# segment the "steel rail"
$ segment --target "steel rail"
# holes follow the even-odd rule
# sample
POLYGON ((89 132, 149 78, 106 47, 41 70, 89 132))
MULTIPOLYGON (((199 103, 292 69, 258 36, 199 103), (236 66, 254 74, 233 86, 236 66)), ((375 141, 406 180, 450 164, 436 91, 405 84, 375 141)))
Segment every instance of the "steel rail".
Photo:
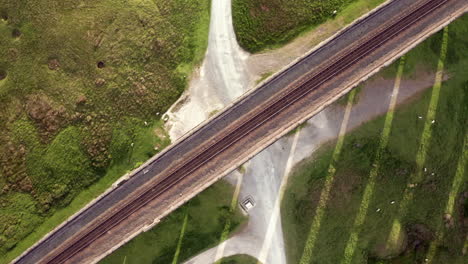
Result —
MULTIPOLYGON (((333 38, 330 41, 331 43, 340 39, 348 32, 352 29, 360 25, 370 19, 380 14, 392 5, 397 3, 400 0, 394 0, 388 2, 377 9, 373 10, 365 17, 354 24, 346 28, 333 38)), ((292 69, 303 61, 323 50, 326 46, 321 46, 315 50, 314 50, 299 60, 293 63, 286 69, 279 73, 269 80, 262 86, 264 86, 278 80, 279 79, 292 70, 292 69)), ((146 168, 154 164, 158 160, 154 160, 145 167, 139 169, 134 172, 135 175, 140 172, 146 168)), ((13 261, 16 263, 18 263, 28 255, 26 254, 13 261)), ((40 243, 34 245, 30 248, 30 252, 40 246, 40 243)), ((187 137, 176 143, 180 144, 188 140, 191 137, 187 137)), ((55 234, 51 234, 50 237, 46 237, 42 242, 46 242, 55 234)), ((260 89, 255 89, 250 95, 256 94, 260 89)), ((228 109, 222 113, 224 115, 230 112, 230 109, 228 109)), ((243 100, 238 101, 233 106, 240 104, 243 100)), ((162 153, 162 155, 158 158, 160 158, 166 155, 166 153, 162 153)), ((110 191, 107 195, 117 190, 115 189, 110 191)), ((102 199, 105 197, 100 197, 97 201, 102 199)), ((212 123, 215 119, 208 123, 208 124, 212 123)), ((75 217, 76 219, 80 214, 75 217)))
POLYGON ((308 93, 316 89, 336 75, 340 74, 349 66, 353 64, 377 49, 384 43, 399 33, 405 30, 412 25, 449 0, 433 0, 428 2, 420 8, 406 16, 382 31, 375 37, 361 45, 360 47, 346 54, 343 59, 311 77, 301 85, 283 97, 279 99, 270 106, 259 113, 240 126, 234 132, 227 135, 212 145, 212 148, 191 159, 170 175, 175 177, 167 177, 135 199, 130 202, 115 214, 109 217, 97 225, 89 232, 81 236, 77 242, 72 244, 60 253, 47 262, 50 263, 62 263, 71 257, 118 224, 130 215, 166 191, 175 184, 216 156, 224 151, 246 135, 250 133, 274 117, 284 109, 295 103, 308 93), (196 162, 201 159, 202 162, 196 162), (418 17, 414 17, 417 13, 418 17), (223 143, 227 140, 227 144, 223 143), (194 163, 192 167, 190 163, 194 163))

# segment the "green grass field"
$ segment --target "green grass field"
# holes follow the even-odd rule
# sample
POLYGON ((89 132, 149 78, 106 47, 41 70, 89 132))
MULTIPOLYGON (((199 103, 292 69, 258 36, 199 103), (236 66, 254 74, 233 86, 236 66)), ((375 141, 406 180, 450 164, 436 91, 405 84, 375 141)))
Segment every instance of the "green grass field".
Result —
MULTIPOLYGON (((450 79, 442 83, 438 104, 435 108, 431 99, 434 89, 429 89, 395 111, 387 145, 379 151, 385 115, 363 125, 345 136, 342 151, 334 163, 334 169, 329 168, 335 143, 325 144, 313 156, 295 167, 282 204, 282 218, 289 263, 300 263, 319 202, 327 173, 334 172, 330 195, 326 203, 312 250, 310 263, 330 264, 343 263, 405 264, 426 263, 425 259, 432 253, 429 262, 444 264, 448 263, 459 264, 466 263, 466 257, 461 253, 466 245, 468 209, 468 182, 466 170, 467 148, 466 144, 468 107, 468 76, 466 72, 468 64, 468 16, 464 15, 448 27, 448 48, 444 68, 450 79), (370 176, 372 170, 377 172, 368 203, 367 214, 362 214, 363 197, 371 181, 370 176), (435 123, 425 119, 429 108, 434 109, 435 123), (447 217, 447 204, 452 204, 452 209, 447 217), (356 225, 356 219, 362 218, 362 226, 356 225), (357 234, 357 240, 350 240, 351 234, 357 234)), ((416 78, 418 73, 436 70, 440 54, 443 34, 439 32, 407 54, 403 78, 416 78)), ((379 74, 388 78, 394 78, 399 61, 379 74)))
POLYGON ((219 243, 226 224, 230 221, 230 230, 227 232, 233 232, 246 220, 238 208, 233 212, 229 210, 234 189, 231 185, 223 181, 220 181, 191 200, 185 205, 178 209, 167 217, 159 224, 148 232, 141 234, 131 241, 100 262, 101 264, 124 263, 147 263, 162 264, 181 263, 191 257, 202 251, 219 243))
POLYGON ((233 0, 232 7, 234 29, 239 43, 244 49, 252 53, 281 46, 304 32, 308 31, 328 20, 336 20, 338 24, 331 26, 336 30, 351 22, 366 12, 384 1, 385 0, 330 0, 326 1, 314 0, 297 0, 293 1, 281 0, 260 0, 256 1, 246 0, 233 0), (337 15, 332 14, 336 9, 337 15))
POLYGON ((206 48, 209 23, 210 0, 137 1, 115 0, 89 1, 28 0, 22 1, 0 0, 0 199, 0 263, 8 262, 111 185, 118 178, 162 149, 170 143, 159 118, 177 99, 186 87, 186 79, 195 65, 201 62, 206 48))
POLYGON ((221 264, 258 264, 258 260, 248 255, 236 255, 228 257, 222 259, 217 263, 221 264))

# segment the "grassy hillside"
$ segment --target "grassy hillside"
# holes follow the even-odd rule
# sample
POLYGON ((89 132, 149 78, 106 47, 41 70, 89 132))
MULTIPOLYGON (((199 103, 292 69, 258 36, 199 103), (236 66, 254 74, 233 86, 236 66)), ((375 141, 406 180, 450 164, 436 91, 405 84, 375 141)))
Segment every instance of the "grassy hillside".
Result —
POLYGON ((149 231, 141 234, 131 241, 101 261, 100 264, 109 264, 134 263, 149 264, 153 263, 162 264, 181 263, 191 257, 202 251, 219 243, 223 232, 232 232, 237 229, 245 219, 240 212, 239 207, 234 211, 230 210, 231 204, 231 200, 234 190, 233 186, 221 180, 191 200, 186 204, 171 214, 155 227, 149 231), (229 225, 229 230, 225 230, 225 225, 229 225))
POLYGON ((0 257, 0 262, 5 262, 15 256, 106 188, 117 178, 160 150, 170 142, 162 127, 161 115, 182 93, 186 85, 186 79, 194 64, 200 62, 206 49, 209 14, 209 0, 169 0, 140 1, 116 0, 83 1, 59 0, 0 0, 0 257))
POLYGON ((296 0, 292 1, 284 0, 259 0, 255 1, 247 0, 233 0, 232 8, 234 29, 239 43, 243 48, 250 52, 256 52, 283 44, 289 41, 301 33, 310 29, 320 24, 329 19, 334 18, 340 20, 340 25, 336 30, 352 21, 368 10, 385 1, 383 0, 329 0, 325 1, 319 0, 296 0), (333 14, 336 9, 337 14, 333 14))
MULTIPOLYGON (((434 88, 428 90, 394 112, 393 126, 387 128, 384 115, 346 135, 339 156, 333 159, 335 142, 324 146, 312 157, 301 164, 294 170, 282 206, 282 216, 289 263, 298 263, 303 259, 306 240, 312 251, 310 260, 303 263, 357 263, 402 264, 426 263, 426 258, 430 258, 431 263, 448 263, 459 264, 466 263, 466 241, 468 226, 468 191, 466 167, 467 154, 468 78, 466 71, 468 64, 468 16, 464 15, 448 27, 448 51, 441 52, 443 33, 439 32, 405 56, 404 78, 414 78, 423 71, 435 71, 441 53, 446 54, 444 69, 451 78, 441 84, 438 104, 434 104, 434 88), (324 204, 321 217, 316 214, 322 192, 327 185, 331 186, 329 198, 324 204), (380 149, 382 143, 381 136, 384 127, 389 130, 388 145, 380 149), (434 122, 427 117, 428 109, 435 110, 434 122), (333 175, 333 182, 326 181, 327 175, 333 175), (314 219, 319 219, 318 224, 312 225, 314 219), (362 208, 367 208, 366 215, 362 208), (311 236, 315 242, 311 244, 311 236)), ((381 73, 388 78, 394 78, 399 61, 381 73)))

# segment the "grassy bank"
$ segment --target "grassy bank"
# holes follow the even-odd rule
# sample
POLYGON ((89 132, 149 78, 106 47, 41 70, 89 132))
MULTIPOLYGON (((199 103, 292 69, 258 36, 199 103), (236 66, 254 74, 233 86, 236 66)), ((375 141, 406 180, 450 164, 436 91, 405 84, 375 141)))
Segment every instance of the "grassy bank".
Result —
MULTIPOLYGON (((468 77, 465 72, 468 65, 468 52, 465 48, 468 44, 467 31, 468 15, 450 24, 448 32, 448 49, 443 70, 452 77, 441 84, 438 104, 434 102, 435 88, 429 89, 395 111, 392 125, 388 128, 383 116, 365 124, 345 136, 340 155, 332 161, 335 143, 330 143, 320 148, 313 156, 296 167, 290 180, 282 205, 282 218, 289 263, 303 263, 306 240, 312 253, 306 263, 374 263, 397 264, 424 263, 431 253, 431 263, 466 263, 466 257, 462 253, 466 237, 468 180, 466 175, 466 145, 468 106, 468 77), (330 192, 323 209, 319 224, 311 227, 321 200, 324 187, 331 183, 326 181, 326 175, 333 175, 330 192), (389 129, 387 145, 382 146, 381 134, 384 129, 389 129), (310 244, 312 228, 318 230, 313 234, 315 243, 310 244), (425 115, 433 110, 434 122, 425 115), (446 209, 448 204, 452 204, 453 210, 446 209), (367 201, 362 198, 369 193, 367 201)), ((440 57, 443 33, 439 32, 405 56, 404 78, 416 78, 418 73, 436 70, 440 57)), ((387 78, 394 78, 399 61, 382 72, 387 78)))
MULTIPOLYGON (((54 208, 52 212, 39 218, 34 212, 35 201, 31 199, 28 195, 22 194, 16 198, 26 199, 31 203, 29 207, 23 205, 24 201, 11 199, 8 195, 6 200, 10 198, 10 206, 3 208, 6 211, 1 211, 0 216, 5 217, 6 213, 10 216, 21 216, 20 221, 31 228, 24 230, 31 232, 23 238, 18 237, 18 243, 0 259, 1 263, 6 263, 10 261, 64 221, 73 214, 78 211, 94 198, 100 195, 118 179, 126 173, 152 156, 155 151, 153 146, 157 146, 162 149, 170 143, 168 136, 161 137, 163 130, 161 122, 158 122, 148 127, 136 126, 132 128, 134 131, 131 136, 134 146, 118 160, 111 164, 105 175, 88 187, 78 191, 71 201, 67 201, 63 206, 54 208), (27 217, 35 217, 31 219, 27 219, 27 217), (37 223, 31 221, 37 219, 37 223), (157 132, 157 137, 154 133, 157 132)), ((21 232, 17 235, 24 235, 21 232)))
POLYGON ((5 263, 21 253, 57 225, 107 188, 118 178, 168 145, 169 141, 159 117, 182 93, 186 85, 186 78, 195 64, 200 62, 206 49, 210 1, 187 0, 179 1, 136 1, 112 0, 68 2, 51 0, 25 1, 0 0, 0 106, 0 235, 0 262, 5 263))
POLYGON ((229 220, 231 229, 227 232, 233 232, 245 219, 237 208, 233 213, 229 210, 234 189, 234 187, 223 181, 217 183, 205 191, 171 214, 155 227, 149 231, 138 236, 134 239, 100 262, 101 264, 122 263, 155 263, 162 264, 181 263, 191 257, 202 251, 219 243, 221 235, 229 220))
POLYGON ((326 28, 331 32, 336 31, 384 1, 385 0, 336 0, 324 1, 314 0, 310 1, 304 0, 293 1, 277 0, 262 0, 258 1, 242 0, 233 0, 233 23, 238 42, 243 48, 252 53, 261 51, 265 49, 277 47, 288 42, 302 33, 310 30, 322 23, 328 20, 333 22, 326 28), (337 14, 332 14, 336 10, 337 14))

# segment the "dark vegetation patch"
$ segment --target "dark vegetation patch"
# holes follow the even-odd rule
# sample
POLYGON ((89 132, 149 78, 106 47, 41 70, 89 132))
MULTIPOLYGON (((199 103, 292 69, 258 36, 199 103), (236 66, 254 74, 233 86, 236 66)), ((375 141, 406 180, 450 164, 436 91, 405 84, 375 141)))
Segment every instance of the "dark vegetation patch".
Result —
POLYGON ((25 111, 30 119, 35 123, 45 143, 52 136, 50 135, 55 135, 58 130, 66 125, 66 120, 69 119, 68 115, 64 106, 60 106, 56 107, 51 106, 51 100, 45 96, 33 95, 26 98, 25 107, 25 111))
POLYGON ((165 112, 182 93, 186 85, 185 77, 191 70, 194 63, 200 61, 206 46, 206 31, 199 29, 208 27, 207 17, 209 6, 209 0, 169 0, 141 1, 105 0, 101 1, 15 0, 0 0, 0 81, 0 146, 0 263, 6 263, 75 211, 110 185, 112 181, 159 151, 170 142, 164 131, 155 135, 154 129, 163 125, 157 113, 165 112), (78 195, 78 202, 69 204, 78 195))
POLYGON ((105 63, 103 61, 99 61, 97 64, 97 66, 100 70, 101 69, 105 67, 105 63))
MULTIPOLYGON (((430 88, 413 100, 411 104, 401 106, 395 113, 388 145, 380 159, 373 195, 370 199, 369 210, 360 233, 352 263, 397 264, 425 263, 425 258, 430 244, 438 236, 442 234, 441 240, 436 249, 433 263, 444 263, 462 264, 466 263, 466 252, 463 252, 467 234, 466 205, 467 190, 466 171, 459 191, 455 196, 456 205, 452 215, 444 211, 459 162, 466 148, 463 144, 467 132, 468 100, 468 77, 465 73, 468 61, 468 51, 464 48, 468 43, 467 25, 468 18, 466 14, 449 26, 448 56, 444 67, 451 78, 442 84, 436 116, 436 121, 431 130, 431 138, 427 148, 427 154, 424 166, 428 169, 423 174, 423 180, 417 185, 409 181, 410 175, 416 171, 416 158, 424 125, 417 117, 427 112, 432 92, 430 88), (384 248, 395 218, 400 221, 402 239, 392 248, 384 248), (414 188, 412 200, 408 204, 406 215, 399 215, 398 206, 402 199, 405 188, 414 188)), ((342 151, 335 166, 336 172, 331 190, 331 194, 321 224, 314 250, 312 263, 340 263, 343 259, 345 247, 358 211, 371 169, 374 163, 384 123, 384 115, 363 125, 354 131, 346 135, 342 151)), ((290 180, 282 205, 282 220, 287 249, 288 263, 299 263, 325 180, 334 147, 334 142, 322 147, 314 156, 296 167, 290 180)), ((425 53, 434 59, 427 71, 434 71, 439 56, 432 55, 440 53, 441 39, 443 33, 439 32, 406 55, 408 72, 417 67, 417 58, 423 58, 425 53)), ((396 68, 399 62, 397 61, 389 68, 396 68)))
POLYGON ((0 80, 4 80, 6 78, 7 74, 7 72, 5 70, 1 69, 0 70, 0 80))
POLYGON ((54 59, 49 59, 48 64, 48 68, 51 70, 56 70, 60 67, 60 63, 57 58, 52 58, 54 59))
POLYGON ((285 0, 259 0, 255 1, 247 0, 233 0, 233 21, 236 34, 239 44, 245 49, 250 52, 257 52, 270 47, 285 43, 298 35, 302 32, 315 26, 334 16, 333 12, 337 10, 338 12, 354 0, 330 0, 326 1, 316 0, 297 0, 293 1, 285 0))
POLYGON ((219 263, 220 264, 257 264, 259 263, 258 260, 253 257, 252 257, 248 255, 243 254, 239 255, 235 255, 228 257, 222 258, 219 263))
POLYGON ((12 36, 13 38, 17 38, 21 36, 21 32, 18 28, 14 28, 12 31, 12 36))
POLYGON ((206 190, 172 213, 159 224, 149 231, 141 234, 100 262, 101 264, 122 263, 149 263, 168 264, 172 263, 175 255, 185 217, 187 217, 187 225, 183 237, 177 263, 181 263, 200 252, 219 243, 225 227, 228 221, 230 222, 230 228, 229 232, 234 232, 241 224, 245 219, 238 208, 234 213, 229 210, 234 187, 224 181, 220 181, 206 190))
POLYGON ((9 20, 8 19, 8 14, 6 10, 2 9, 0 9, 0 18, 5 21, 9 20))
POLYGON ((435 239, 433 232, 427 227, 423 224, 412 224, 405 227, 406 234, 408 238, 407 246, 405 250, 407 254, 413 254, 420 255, 424 256, 427 251, 428 251, 430 242, 431 242, 435 239))

